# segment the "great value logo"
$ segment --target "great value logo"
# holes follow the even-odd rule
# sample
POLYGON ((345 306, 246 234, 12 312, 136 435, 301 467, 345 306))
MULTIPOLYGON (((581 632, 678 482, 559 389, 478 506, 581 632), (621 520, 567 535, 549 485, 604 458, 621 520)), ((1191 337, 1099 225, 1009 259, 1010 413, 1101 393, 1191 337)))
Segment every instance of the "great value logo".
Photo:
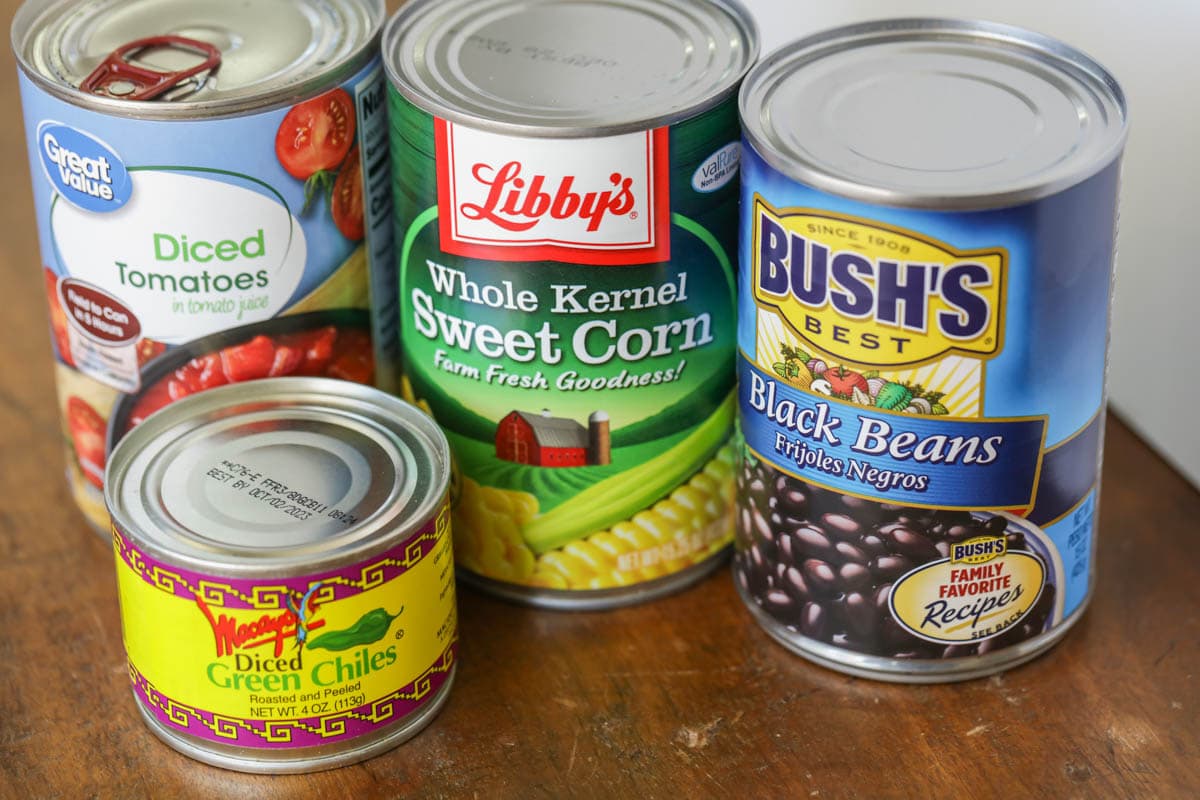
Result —
POLYGON ((752 276, 754 298, 761 307, 774 310, 805 340, 836 359, 861 365, 893 367, 923 363, 954 353, 990 357, 1001 351, 1003 292, 1007 254, 1003 249, 961 250, 912 232, 852 217, 801 209, 777 211, 756 196, 753 215, 752 276))
POLYGON ((528 139, 475 130, 438 119, 436 123, 438 189, 441 248, 449 253, 490 260, 515 261, 551 260, 604 265, 645 264, 670 259, 670 224, 668 135, 667 128, 595 139, 528 139))
POLYGON ((106 144, 88 134, 66 125, 46 120, 38 127, 37 142, 44 173, 51 184, 61 196, 80 209, 95 212, 110 212, 121 208, 130 198, 132 187, 128 172, 121 158, 106 144))

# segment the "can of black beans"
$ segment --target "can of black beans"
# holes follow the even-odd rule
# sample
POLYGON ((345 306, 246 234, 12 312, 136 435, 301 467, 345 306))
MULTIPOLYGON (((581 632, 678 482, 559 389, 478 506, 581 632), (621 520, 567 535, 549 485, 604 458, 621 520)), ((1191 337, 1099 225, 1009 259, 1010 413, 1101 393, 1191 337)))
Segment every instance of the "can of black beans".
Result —
POLYGON ((1115 79, 1091 58, 1049 37, 998 24, 930 19, 905 19, 860 24, 815 35, 773 52, 749 74, 740 94, 743 139, 739 317, 739 410, 745 445, 740 464, 735 581, 751 612, 771 635, 797 653, 833 669, 883 680, 927 682, 967 679, 1013 667, 1048 649, 1080 618, 1092 592, 1105 398, 1105 372, 1120 163, 1127 130, 1127 104, 1115 79))

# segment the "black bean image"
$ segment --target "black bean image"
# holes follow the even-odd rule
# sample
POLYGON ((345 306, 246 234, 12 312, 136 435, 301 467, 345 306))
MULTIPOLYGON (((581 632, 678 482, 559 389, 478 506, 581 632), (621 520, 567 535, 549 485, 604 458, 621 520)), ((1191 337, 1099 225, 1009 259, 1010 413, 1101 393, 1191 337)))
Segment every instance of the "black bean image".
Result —
POLYGON ((740 503, 734 569, 737 583, 755 604, 793 633, 857 652, 900 659, 950 659, 994 652, 1042 633, 1052 618, 1057 587, 1047 582, 1032 609, 1018 622, 996 636, 976 642, 945 644, 920 639, 895 621, 888 605, 893 582, 918 566, 949 557, 951 544, 979 536, 1004 536, 1009 550, 1028 550, 1025 534, 999 515, 980 518, 962 510, 921 509, 841 495, 779 472, 763 461, 746 458, 737 477, 740 503))

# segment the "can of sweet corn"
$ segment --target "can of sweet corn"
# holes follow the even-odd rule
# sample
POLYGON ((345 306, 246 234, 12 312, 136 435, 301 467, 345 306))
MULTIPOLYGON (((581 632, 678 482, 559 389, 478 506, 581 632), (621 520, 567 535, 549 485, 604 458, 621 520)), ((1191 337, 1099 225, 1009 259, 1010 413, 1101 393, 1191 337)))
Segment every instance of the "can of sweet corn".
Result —
POLYGON ((156 413, 122 440, 109 459, 106 486, 130 684, 140 713, 155 735, 187 756, 227 769, 265 773, 308 772, 357 762, 402 743, 430 722, 447 699, 457 663, 457 619, 448 497, 450 462, 445 436, 425 413, 374 388, 322 378, 291 377, 221 387, 183 399, 156 413))
POLYGON ((1046 651, 1080 618, 1092 593, 1105 402, 1105 374, 1120 165, 1127 129, 1126 100, 1112 75, 1086 55, 1044 35, 997 24, 934 19, 901 19, 862 24, 813 35, 768 55, 749 75, 739 97, 745 135, 739 311, 739 411, 746 447, 740 465, 736 583, 754 617, 782 644, 823 666, 878 679, 914 682, 961 680, 1007 669, 1046 651))
POLYGON ((734 0, 632 0, 585 3, 556 0, 414 0, 388 22, 383 47, 390 88, 403 390, 407 399, 426 405, 446 431, 459 469, 454 501, 456 559, 465 578, 498 595, 536 605, 565 608, 608 608, 657 596, 693 583, 718 564, 732 538, 734 363, 734 255, 740 148, 735 93, 757 53, 757 34, 748 13, 734 0))

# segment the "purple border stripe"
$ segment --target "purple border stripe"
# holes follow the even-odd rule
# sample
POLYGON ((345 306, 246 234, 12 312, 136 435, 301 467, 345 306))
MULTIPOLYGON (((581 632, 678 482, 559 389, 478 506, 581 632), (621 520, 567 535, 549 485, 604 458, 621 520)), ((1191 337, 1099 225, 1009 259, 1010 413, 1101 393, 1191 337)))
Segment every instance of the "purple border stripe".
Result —
POLYGON ((130 679, 138 702, 170 731, 225 745, 260 749, 277 750, 328 745, 374 734, 403 721, 434 700, 448 678, 457 657, 457 638, 419 678, 383 697, 354 708, 319 716, 280 720, 260 719, 250 720, 227 716, 179 703, 157 691, 133 665, 129 664, 130 679))
POLYGON ((413 568, 432 552, 439 542, 438 522, 443 516, 449 526, 449 507, 447 501, 439 507, 438 512, 415 533, 396 546, 363 561, 337 569, 314 574, 275 579, 266 578, 242 579, 208 575, 181 568, 146 555, 133 541, 114 526, 113 543, 115 555, 152 587, 190 601, 199 596, 212 606, 260 610, 286 608, 286 598, 293 594, 303 594, 318 581, 333 594, 324 596, 320 602, 327 603, 373 589, 413 568))

